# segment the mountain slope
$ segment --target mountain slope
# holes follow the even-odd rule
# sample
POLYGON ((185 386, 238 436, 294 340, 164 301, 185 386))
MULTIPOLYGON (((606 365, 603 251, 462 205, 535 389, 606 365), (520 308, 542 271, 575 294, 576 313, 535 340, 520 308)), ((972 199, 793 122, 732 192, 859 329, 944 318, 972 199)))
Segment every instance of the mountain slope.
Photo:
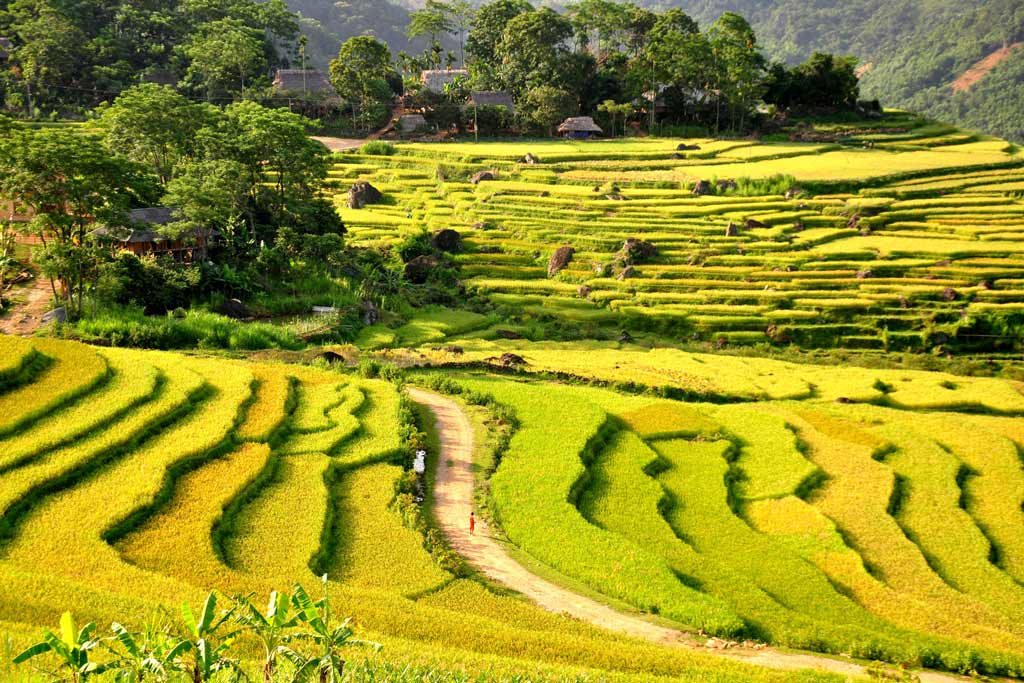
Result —
POLYGON ((735 11, 748 18, 771 57, 792 63, 801 61, 817 50, 856 55, 866 67, 862 82, 864 97, 878 98, 889 106, 915 108, 934 116, 1016 140, 1024 140, 1024 115, 1019 106, 1024 88, 1024 52, 1017 49, 967 92, 954 93, 952 83, 974 65, 1005 46, 1024 39, 1024 4, 1017 0, 819 0, 810 3, 803 0, 647 0, 648 7, 677 6, 694 15, 703 25, 713 21, 724 11, 735 11))

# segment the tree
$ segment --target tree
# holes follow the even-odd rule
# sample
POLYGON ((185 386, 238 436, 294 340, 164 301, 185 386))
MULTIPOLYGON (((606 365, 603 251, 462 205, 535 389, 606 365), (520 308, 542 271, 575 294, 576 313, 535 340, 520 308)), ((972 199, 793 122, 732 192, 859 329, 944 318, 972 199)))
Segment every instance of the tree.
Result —
POLYGON ((204 106, 194 104, 170 87, 147 83, 136 86, 121 93, 111 105, 99 109, 99 120, 104 132, 106 143, 112 151, 151 168, 164 186, 169 181, 176 165, 184 158, 193 154, 196 134, 213 116, 204 106))
POLYGON ((611 132, 614 137, 615 133, 615 123, 617 116, 621 115, 623 118, 623 135, 625 135, 625 127, 626 119, 634 110, 632 103, 617 103, 613 100, 606 100, 598 106, 598 110, 609 114, 611 118, 611 132))
POLYGON ((468 29, 472 24, 475 12, 472 4, 466 0, 456 0, 451 3, 452 11, 452 19, 453 27, 459 38, 460 51, 459 58, 462 65, 466 66, 466 54, 465 43, 468 29))
POLYGON ((247 77, 251 81, 267 70, 263 36, 260 31, 245 25, 240 19, 226 18, 202 24, 182 50, 190 62, 185 78, 205 91, 207 99, 211 99, 215 93, 224 93, 230 96, 244 95, 247 77))
MULTIPOLYGON (((738 129, 743 129, 745 117, 753 102, 760 94, 759 90, 765 66, 765 60, 758 47, 753 29, 743 17, 731 12, 726 12, 709 29, 708 38, 712 53, 719 101, 724 96, 730 108, 731 127, 737 128, 736 114, 739 113, 738 129)), ((720 124, 716 121, 716 130, 720 124)))
POLYGON ((314 602, 300 584, 296 586, 290 599, 302 622, 310 630, 287 636, 289 642, 309 642, 318 650, 312 657, 289 647, 286 654, 295 668, 293 680, 299 682, 338 683, 342 680, 345 663, 341 655, 343 650, 356 646, 368 646, 380 649, 378 644, 355 639, 349 620, 335 624, 326 588, 328 576, 324 575, 322 579, 324 586, 324 597, 314 602))
POLYGON ((188 649, 188 643, 174 638, 163 629, 151 624, 139 633, 133 633, 120 623, 115 622, 110 625, 113 636, 99 642, 113 657, 106 665, 107 670, 118 672, 115 680, 125 683, 142 683, 149 674, 159 679, 166 680, 171 672, 177 671, 176 660, 188 649))
POLYGON ((14 51, 13 58, 26 91, 26 100, 29 115, 34 117, 36 98, 51 85, 71 85, 80 82, 84 66, 89 63, 85 50, 87 39, 77 25, 56 6, 45 0, 15 2, 8 10, 15 20, 14 28, 19 45, 14 51))
POLYGON ((580 82, 579 61, 573 57, 569 44, 573 34, 573 27, 569 20, 548 8, 520 14, 509 21, 495 50, 500 80, 504 87, 517 96, 543 85, 575 92, 580 82))
POLYGON ((569 11, 581 48, 591 51, 599 63, 603 62, 611 53, 617 51, 623 43, 630 19, 629 5, 611 0, 581 0, 572 6, 569 11))
POLYGON ((646 35, 644 47, 630 67, 631 75, 635 82, 644 84, 644 91, 654 100, 664 87, 673 88, 692 99, 703 98, 708 88, 708 75, 711 71, 711 49, 706 37, 700 32, 697 23, 682 10, 672 9, 658 16, 646 35))
POLYGON ((127 218, 127 209, 133 202, 147 203, 155 197, 155 183, 137 164, 112 154, 97 137, 61 130, 16 130, 0 140, 0 197, 13 202, 18 211, 35 216, 20 230, 40 237, 48 257, 51 285, 59 282, 62 290, 59 296, 54 285, 55 298, 63 298, 72 314, 81 313, 85 292, 90 283, 87 266, 93 257, 86 249, 89 234, 95 225, 123 226, 127 218))
POLYGON ((265 612, 261 612, 248 598, 236 598, 238 606, 236 619, 239 624, 255 635, 262 645, 264 658, 262 671, 264 683, 271 683, 277 670, 278 658, 288 652, 284 645, 286 633, 297 625, 301 614, 290 614, 289 596, 273 591, 270 595, 269 603, 265 612))
POLYGON ((549 135, 553 134, 554 127, 566 118, 573 115, 576 111, 576 103, 575 96, 570 92, 553 86, 543 85, 530 90, 526 95, 524 110, 528 112, 528 120, 543 130, 549 135))
POLYGON ((494 0, 477 9, 472 21, 472 27, 467 37, 465 46, 466 60, 473 82, 481 89, 494 89, 498 87, 497 78, 497 63, 495 57, 498 44, 500 43, 506 27, 512 19, 522 14, 534 11, 528 0, 494 0))
POLYGON ((245 223, 242 217, 253 218, 253 214, 246 202, 249 186, 246 181, 246 169, 237 161, 222 159, 186 162, 180 166, 176 175, 169 183, 163 201, 166 205, 175 207, 178 220, 168 226, 166 232, 169 237, 189 240, 202 235, 208 243, 214 229, 222 234, 231 253, 244 253, 252 244, 255 227, 250 221, 248 234, 241 233, 240 229, 245 223))
MULTIPOLYGON (((53 653, 59 660, 59 671, 68 673, 73 683, 84 680, 93 675, 100 674, 105 670, 105 666, 89 660, 89 653, 98 646, 98 641, 95 637, 96 623, 89 623, 78 630, 70 612, 64 612, 60 622, 60 637, 49 631, 44 631, 43 640, 31 646, 12 659, 13 664, 19 664, 44 654, 53 653)), ((53 673, 54 677, 59 679, 64 677, 59 673, 53 673)))
POLYGON ((407 35, 411 40, 425 35, 430 37, 430 42, 426 54, 430 55, 430 60, 432 68, 440 68, 441 62, 440 58, 441 52, 439 38, 444 35, 453 33, 455 28, 454 18, 455 10, 452 5, 438 0, 426 0, 424 8, 411 13, 407 35))
POLYGON ((391 54, 387 46, 370 36, 359 36, 348 39, 341 47, 337 58, 330 63, 329 72, 332 83, 341 95, 352 102, 359 102, 361 108, 365 110, 370 105, 383 103, 384 99, 391 97, 387 79, 392 70, 391 63, 391 54))
POLYGON ((765 102, 785 108, 847 110, 855 109, 860 95, 859 82, 856 72, 857 59, 853 57, 842 57, 816 52, 805 62, 789 70, 782 64, 773 65, 765 82, 765 102))
POLYGON ((185 602, 181 607, 182 620, 185 628, 182 640, 186 645, 182 646, 182 658, 193 682, 202 683, 209 681, 220 671, 232 671, 241 672, 239 662, 228 656, 231 644, 237 635, 234 631, 224 632, 225 628, 231 621, 238 606, 217 613, 217 597, 215 593, 210 593, 205 600, 198 619, 194 615, 189 605, 185 602))

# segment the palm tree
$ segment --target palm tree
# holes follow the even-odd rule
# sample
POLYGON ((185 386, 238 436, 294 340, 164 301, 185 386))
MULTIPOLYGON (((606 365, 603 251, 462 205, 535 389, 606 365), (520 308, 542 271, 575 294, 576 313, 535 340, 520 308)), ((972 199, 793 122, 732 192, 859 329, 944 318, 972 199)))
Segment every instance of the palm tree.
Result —
POLYGON ((49 630, 45 631, 42 640, 23 651, 11 661, 15 664, 20 664, 41 655, 48 653, 54 653, 60 662, 56 670, 48 672, 54 679, 63 681, 67 675, 72 683, 77 683, 106 670, 106 666, 89 660, 89 654, 100 642, 93 637, 97 626, 91 622, 77 630, 71 612, 66 612, 61 616, 59 637, 49 630))
POLYGON ((182 653, 192 653, 185 665, 194 683, 203 683, 210 680, 217 672, 232 671, 237 679, 245 675, 237 660, 228 657, 231 645, 237 635, 237 631, 221 634, 222 627, 231 620, 237 607, 221 611, 218 616, 216 607, 217 599, 216 593, 211 592, 206 598, 198 621, 187 603, 182 604, 181 612, 186 631, 182 653))
POLYGON ((297 625, 300 619, 300 614, 289 615, 289 597, 273 590, 265 613, 261 613, 248 597, 236 598, 237 609, 236 622, 251 632, 260 640, 264 650, 263 676, 265 683, 270 683, 276 671, 278 657, 284 655, 286 649, 283 644, 286 633, 297 625))
POLYGON ((324 588, 324 597, 314 602, 300 584, 295 586, 291 599, 301 621, 310 630, 285 636, 286 642, 305 641, 313 644, 318 652, 308 656, 288 647, 284 653, 295 667, 291 683, 340 683, 343 677, 345 662, 340 653, 344 649, 356 646, 368 646, 380 649, 380 644, 355 639, 349 618, 334 626, 327 590, 327 574, 322 577, 324 588))
POLYGON ((113 654, 114 658, 108 665, 108 670, 117 671, 116 680, 120 683, 142 683, 150 673, 157 680, 166 681, 171 672, 178 670, 177 661, 189 647, 189 642, 172 637, 166 627, 161 628, 155 624, 150 624, 140 633, 130 633, 121 623, 114 622, 110 627, 114 635, 102 643, 107 650, 113 654))

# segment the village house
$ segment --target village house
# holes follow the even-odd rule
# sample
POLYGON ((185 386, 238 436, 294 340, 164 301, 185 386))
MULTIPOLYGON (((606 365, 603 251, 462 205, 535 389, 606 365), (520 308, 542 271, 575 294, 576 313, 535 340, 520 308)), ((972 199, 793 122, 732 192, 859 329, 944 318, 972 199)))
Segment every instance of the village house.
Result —
POLYGON ((594 121, 592 117, 572 117, 565 120, 558 128, 558 133, 565 138, 569 139, 586 140, 603 134, 603 130, 594 121))
POLYGON ((326 76, 318 70, 312 69, 278 69, 272 84, 275 94, 287 97, 322 100, 332 102, 341 102, 337 91, 326 76))
POLYGON ((515 107, 513 99, 510 93, 501 91, 477 91, 471 93, 470 97, 466 105, 468 108, 477 107, 502 107, 508 110, 509 114, 515 115, 515 107))
POLYGON ((438 94, 444 93, 445 87, 460 78, 466 79, 470 76, 468 70, 462 69, 447 69, 445 70, 426 70, 421 72, 421 81, 426 90, 438 94))
POLYGON ((189 234, 173 239, 166 236, 159 230, 179 220, 175 209, 167 207, 151 207, 132 210, 128 213, 128 227, 113 227, 101 226, 92 232, 91 236, 114 243, 119 249, 128 251, 138 256, 151 255, 155 256, 168 255, 179 261, 187 262, 202 261, 206 259, 210 240, 214 235, 211 231, 198 228, 189 234))

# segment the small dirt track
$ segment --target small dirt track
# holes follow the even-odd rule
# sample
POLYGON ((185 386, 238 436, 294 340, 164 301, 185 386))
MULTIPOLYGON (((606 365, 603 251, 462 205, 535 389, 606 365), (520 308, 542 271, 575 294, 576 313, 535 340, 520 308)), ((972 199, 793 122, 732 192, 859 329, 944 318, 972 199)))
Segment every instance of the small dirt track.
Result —
POLYGON ((37 277, 30 285, 23 290, 24 301, 14 305, 0 321, 0 333, 17 336, 32 336, 42 323, 41 317, 50 310, 52 291, 49 283, 45 278, 37 277))
MULTIPOLYGON (((474 498, 473 456, 474 446, 474 430, 469 418, 456 402, 434 393, 411 387, 407 391, 413 401, 429 409, 435 418, 441 444, 433 493, 435 516, 449 544, 475 568, 490 578, 523 594, 548 611, 566 614, 599 627, 648 641, 687 647, 730 659, 775 669, 815 669, 852 677, 868 677, 865 668, 856 663, 810 654, 780 652, 770 648, 757 650, 732 648, 727 650, 708 649, 683 633, 622 613, 535 576, 512 559, 482 524, 478 524, 476 535, 469 534, 469 520, 474 498)), ((920 672, 921 683, 958 683, 969 679, 931 672, 920 672)))

